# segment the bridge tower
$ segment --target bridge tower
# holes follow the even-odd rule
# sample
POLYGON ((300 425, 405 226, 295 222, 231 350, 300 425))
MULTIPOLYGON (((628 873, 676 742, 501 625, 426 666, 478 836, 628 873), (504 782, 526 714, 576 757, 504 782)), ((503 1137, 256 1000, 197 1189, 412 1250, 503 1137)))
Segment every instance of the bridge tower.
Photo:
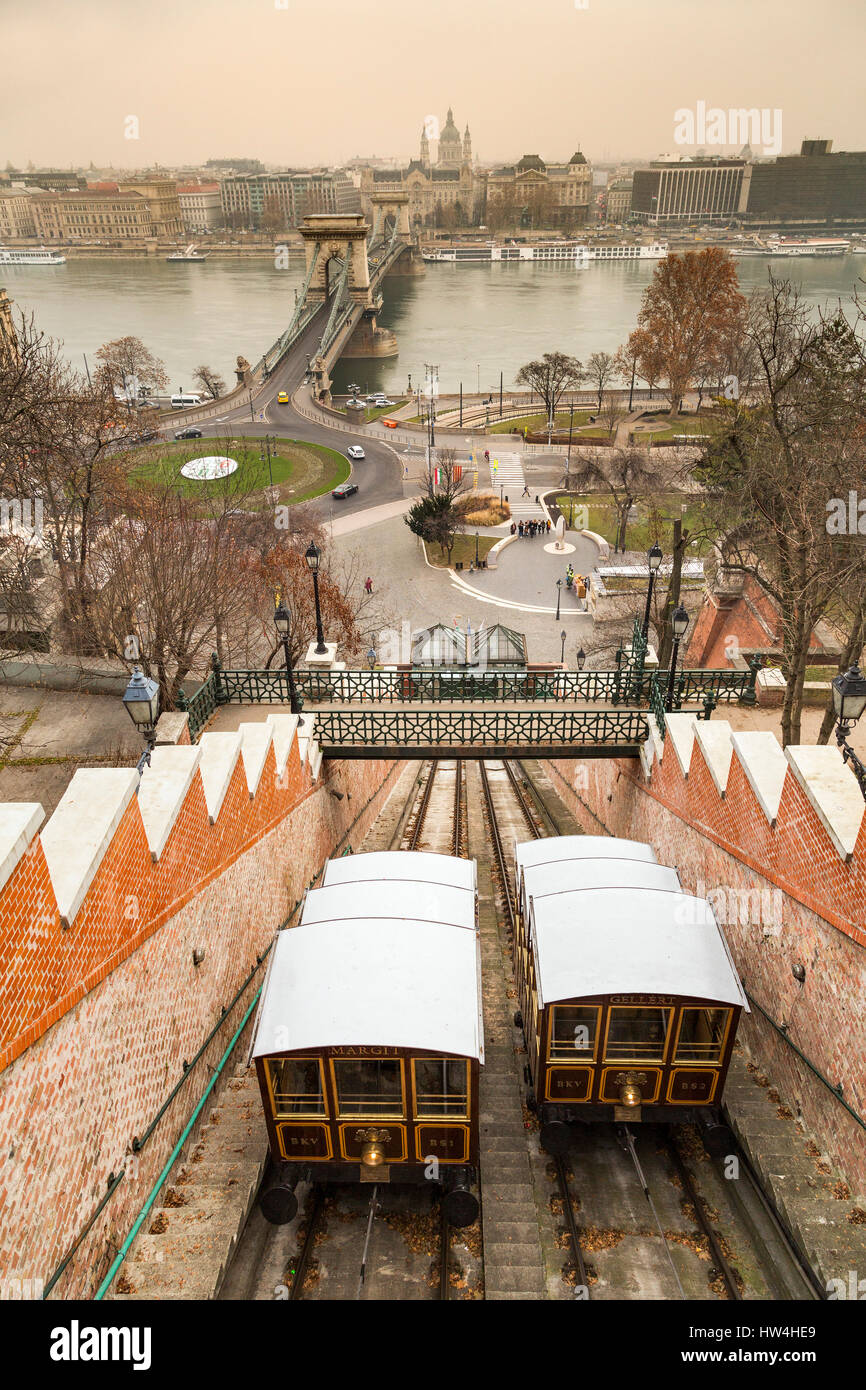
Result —
POLYGON ((367 238, 371 227, 360 214, 311 214, 304 217, 300 230, 305 249, 307 273, 312 275, 306 297, 311 304, 325 301, 333 290, 340 272, 348 257, 349 265, 347 292, 354 301, 368 307, 372 307, 369 266, 367 256, 367 238))
POLYGON ((419 247, 413 240, 409 217, 409 194, 404 192, 380 193, 373 192, 370 197, 375 216, 383 230, 383 235, 387 245, 393 231, 397 242, 403 244, 404 250, 389 265, 385 275, 417 276, 426 273, 419 247), (392 220, 392 230, 387 230, 388 218, 392 220))

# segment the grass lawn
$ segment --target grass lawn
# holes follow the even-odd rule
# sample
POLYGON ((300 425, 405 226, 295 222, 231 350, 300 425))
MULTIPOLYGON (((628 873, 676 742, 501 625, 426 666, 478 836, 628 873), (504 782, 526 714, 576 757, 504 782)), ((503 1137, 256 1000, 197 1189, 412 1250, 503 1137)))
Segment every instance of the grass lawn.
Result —
POLYGON ((697 417, 689 416, 678 418, 672 422, 667 418, 661 417, 659 422, 665 426, 662 430, 640 430, 634 433, 636 438, 642 441, 647 437, 655 443, 668 441, 679 435, 711 434, 719 417, 708 414, 697 417))
MULTIPOLYGON (((523 416, 497 422, 489 426, 489 433, 507 433, 516 432, 523 433, 525 428, 531 433, 547 431, 547 417, 545 412, 523 416)), ((555 417, 555 428, 559 430, 569 430, 570 415, 567 411, 557 413, 555 417)), ((592 411, 588 410, 575 410, 574 417, 574 428, 586 424, 592 411)))
MULTIPOLYGON (((474 563, 475 553, 475 535, 462 534, 456 537, 449 564, 453 567, 457 561, 462 561, 465 569, 468 570, 470 563, 474 563)), ((447 551, 438 545, 425 542, 426 555, 431 565, 438 567, 449 567, 447 551)), ((478 537, 478 558, 484 558, 501 537, 478 537)))
POLYGON ((241 495, 269 488, 272 477, 274 486, 279 489, 279 503, 286 505, 295 504, 321 495, 349 477, 350 464, 342 454, 319 445, 282 438, 276 440, 276 455, 272 454, 269 471, 267 459, 261 460, 259 443, 239 438, 236 442, 204 438, 199 440, 155 444, 133 451, 132 481, 143 486, 171 482, 179 492, 190 498, 241 495), (190 460, 218 453, 223 449, 238 462, 239 468, 225 479, 205 482, 185 478, 179 470, 190 460))
MULTIPOLYGON (((646 551, 658 539, 664 551, 670 546, 672 534, 672 520, 680 517, 680 507, 683 506, 683 520, 687 529, 701 527, 704 514, 701 499, 689 501, 677 493, 659 498, 655 507, 660 519, 660 527, 655 524, 645 503, 636 501, 637 517, 628 523, 626 530, 626 545, 629 550, 646 551)), ((556 502, 570 527, 573 519, 573 511, 580 506, 587 508, 588 522, 586 528, 604 537, 612 548, 616 538, 616 512, 611 502, 597 494, 582 496, 557 495, 556 502)), ((699 558, 711 550, 711 541, 705 537, 695 545, 688 545, 688 558, 699 558)), ((616 564, 615 557, 612 552, 610 563, 616 564)))

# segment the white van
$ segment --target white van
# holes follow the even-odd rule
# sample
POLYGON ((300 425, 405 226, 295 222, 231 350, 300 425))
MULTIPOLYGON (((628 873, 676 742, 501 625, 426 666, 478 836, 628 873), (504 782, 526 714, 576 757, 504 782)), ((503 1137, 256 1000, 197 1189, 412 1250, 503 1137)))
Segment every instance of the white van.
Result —
POLYGON ((202 395, 191 393, 185 393, 183 394, 176 394, 171 396, 171 409, 182 409, 202 405, 202 395))

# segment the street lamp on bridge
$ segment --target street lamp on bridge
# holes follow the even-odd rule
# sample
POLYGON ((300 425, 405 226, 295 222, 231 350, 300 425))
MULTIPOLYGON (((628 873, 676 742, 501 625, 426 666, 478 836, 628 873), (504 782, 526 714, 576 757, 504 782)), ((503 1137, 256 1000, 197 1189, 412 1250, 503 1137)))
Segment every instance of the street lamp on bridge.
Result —
POLYGON ((655 542, 648 552, 647 557, 649 572, 648 586, 645 610, 642 627, 642 632, 644 639, 648 637, 649 624, 654 580, 662 559, 662 550, 655 542))
POLYGON ((832 683, 834 709, 837 719, 836 738, 845 763, 850 764, 862 793, 866 800, 866 767, 847 742, 848 735, 866 707, 866 679, 857 665, 853 665, 844 673, 837 676, 832 683))
POLYGON ((681 603, 673 612, 671 620, 673 635, 673 641, 670 670, 665 702, 665 712, 671 712, 673 705, 677 660, 680 642, 688 628, 690 619, 687 611, 681 603))
POLYGON ((301 716, 302 704, 296 688, 289 647, 290 615, 282 601, 278 592, 276 596, 276 605, 274 615, 274 623, 283 646, 289 691, 291 712, 299 717, 298 722, 301 726, 304 722, 301 716))

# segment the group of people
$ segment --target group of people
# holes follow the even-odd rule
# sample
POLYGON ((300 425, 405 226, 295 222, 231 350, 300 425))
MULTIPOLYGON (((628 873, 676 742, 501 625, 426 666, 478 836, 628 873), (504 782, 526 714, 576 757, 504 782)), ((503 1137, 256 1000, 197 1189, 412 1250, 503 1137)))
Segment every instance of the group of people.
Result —
POLYGON ((586 607, 587 585, 587 581, 585 577, 579 573, 576 575, 570 562, 566 571, 566 586, 569 591, 574 590, 578 600, 580 609, 584 611, 586 607))
POLYGON ((520 538, 530 538, 549 533, 551 529, 551 521, 547 520, 530 520, 511 523, 510 531, 512 536, 516 535, 520 538))

